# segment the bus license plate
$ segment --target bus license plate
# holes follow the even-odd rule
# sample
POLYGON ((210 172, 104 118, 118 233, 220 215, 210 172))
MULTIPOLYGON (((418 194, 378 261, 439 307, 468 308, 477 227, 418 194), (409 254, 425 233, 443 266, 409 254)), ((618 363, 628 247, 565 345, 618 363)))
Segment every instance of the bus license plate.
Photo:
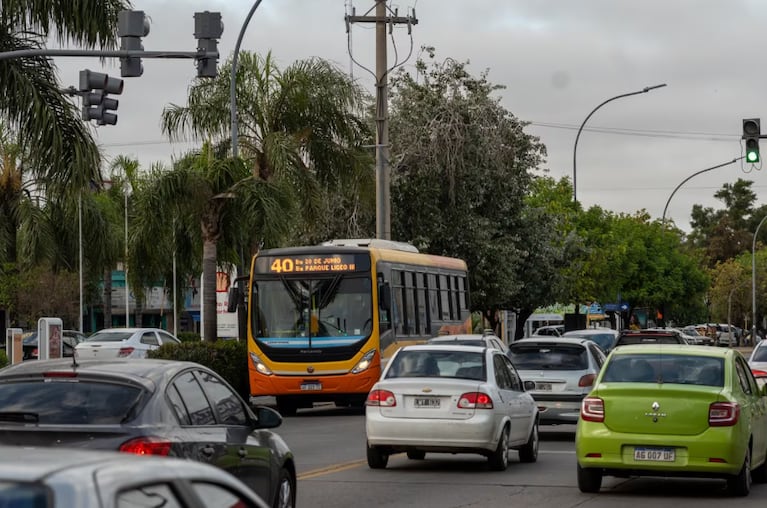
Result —
POLYGON ((634 448, 634 459, 637 461, 650 461, 671 462, 675 462, 675 450, 672 448, 634 448))
POLYGON ((322 384, 319 382, 304 382, 306 383, 302 383, 300 387, 302 391, 317 391, 322 390, 322 384))
POLYGON ((418 408, 440 408, 440 398, 414 398, 414 406, 418 408))

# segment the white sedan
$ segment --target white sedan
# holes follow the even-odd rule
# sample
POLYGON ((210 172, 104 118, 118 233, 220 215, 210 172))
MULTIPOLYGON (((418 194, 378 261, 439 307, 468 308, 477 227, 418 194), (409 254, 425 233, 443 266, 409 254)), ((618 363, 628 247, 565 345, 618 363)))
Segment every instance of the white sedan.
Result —
POLYGON ((367 460, 371 469, 385 468, 392 453, 406 452, 409 459, 419 460, 424 458, 426 453, 473 453, 487 456, 492 470, 504 470, 508 467, 510 449, 518 449, 520 462, 533 462, 537 460, 539 442, 537 406, 508 357, 499 350, 475 346, 441 345, 416 345, 401 347, 388 363, 379 382, 374 385, 367 398, 366 410, 367 460))
POLYGON ((153 328, 112 328, 98 331, 78 344, 75 349, 75 353, 78 358, 110 359, 115 358, 146 358, 149 350, 157 349, 162 345, 169 343, 179 344, 180 340, 171 334, 161 329, 153 328))

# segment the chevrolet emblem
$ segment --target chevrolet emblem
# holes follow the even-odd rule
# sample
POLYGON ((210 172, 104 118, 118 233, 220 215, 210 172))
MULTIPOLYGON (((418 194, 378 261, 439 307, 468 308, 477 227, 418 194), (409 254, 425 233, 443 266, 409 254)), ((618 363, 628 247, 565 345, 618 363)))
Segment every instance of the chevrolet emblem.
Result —
POLYGON ((426 393, 430 393, 432 390, 431 388, 427 387, 426 387, 422 389, 422 392, 426 393))

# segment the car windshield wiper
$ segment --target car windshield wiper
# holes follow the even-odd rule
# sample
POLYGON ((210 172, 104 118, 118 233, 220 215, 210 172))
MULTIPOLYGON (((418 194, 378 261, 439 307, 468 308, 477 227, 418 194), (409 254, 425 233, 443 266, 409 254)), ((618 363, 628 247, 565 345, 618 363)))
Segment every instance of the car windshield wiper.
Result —
POLYGON ((29 423, 37 423, 39 420, 39 416, 37 413, 27 412, 0 412, 0 421, 10 422, 29 423))

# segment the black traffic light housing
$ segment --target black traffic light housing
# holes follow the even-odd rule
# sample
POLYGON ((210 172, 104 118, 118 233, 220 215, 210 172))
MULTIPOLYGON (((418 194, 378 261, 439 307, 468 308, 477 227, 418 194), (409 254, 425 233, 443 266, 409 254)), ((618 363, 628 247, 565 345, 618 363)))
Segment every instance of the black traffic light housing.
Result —
MULTIPOLYGON (((150 23, 146 16, 144 11, 123 10, 118 13, 118 35, 121 39, 120 50, 134 50, 143 51, 143 47, 141 37, 148 35, 150 28, 150 23)), ((137 77, 143 75, 143 65, 140 57, 121 57, 121 77, 137 77)))
MULTIPOLYGON (((216 52, 218 55, 218 42, 223 32, 223 25, 220 12, 213 12, 205 11, 194 13, 194 19, 195 25, 194 36, 198 41, 198 52, 216 52)), ((218 73, 217 68, 218 57, 214 58, 205 56, 197 57, 197 77, 216 77, 218 73)))
POLYGON ((118 95, 122 93, 123 87, 123 79, 111 77, 106 74, 91 71, 87 69, 79 72, 79 91, 82 98, 82 117, 84 121, 96 120, 99 125, 116 125, 118 116, 110 111, 116 111, 119 105, 119 100, 108 97, 109 94, 118 95))
POLYGON ((743 129, 742 139, 745 141, 745 158, 748 163, 759 163, 760 161, 759 140, 761 136, 760 122, 760 118, 753 118, 749 119, 743 119, 742 123, 743 129))

